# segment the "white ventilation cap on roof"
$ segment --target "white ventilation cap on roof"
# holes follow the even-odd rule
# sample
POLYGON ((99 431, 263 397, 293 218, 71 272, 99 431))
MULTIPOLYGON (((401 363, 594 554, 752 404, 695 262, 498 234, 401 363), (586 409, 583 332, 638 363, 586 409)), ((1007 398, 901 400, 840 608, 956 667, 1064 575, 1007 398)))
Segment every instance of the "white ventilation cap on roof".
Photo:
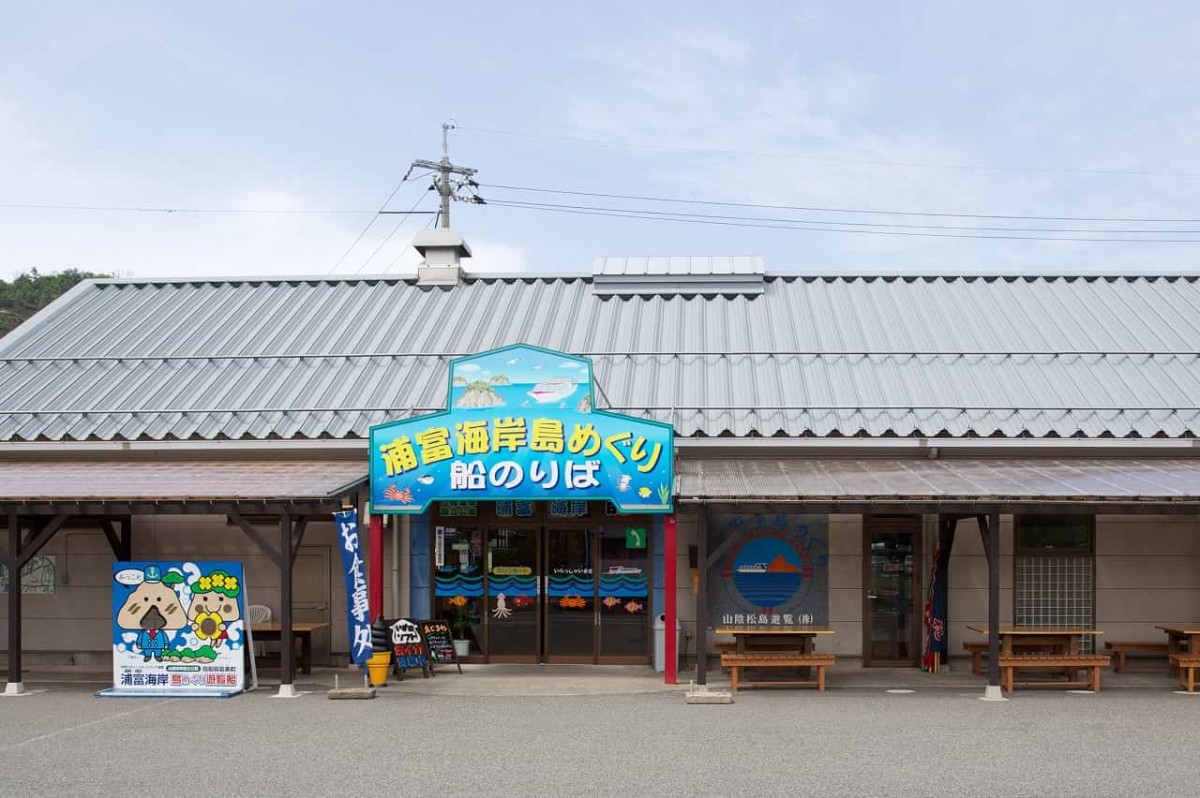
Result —
POLYGON ((461 258, 471 256, 471 250, 461 235, 449 228, 434 228, 419 232, 414 239, 413 246, 424 258, 417 271, 419 284, 455 284, 459 282, 461 258))

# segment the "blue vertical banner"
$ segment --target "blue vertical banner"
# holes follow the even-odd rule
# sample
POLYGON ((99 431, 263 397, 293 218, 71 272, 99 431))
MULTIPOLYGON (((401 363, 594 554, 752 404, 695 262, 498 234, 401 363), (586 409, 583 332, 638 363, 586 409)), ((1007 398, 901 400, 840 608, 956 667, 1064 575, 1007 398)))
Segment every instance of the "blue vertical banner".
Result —
POLYGON ((364 664, 372 655, 369 600, 364 560, 362 559, 357 510, 350 509, 333 514, 341 546, 347 596, 346 600, 350 651, 351 660, 356 664, 364 664))

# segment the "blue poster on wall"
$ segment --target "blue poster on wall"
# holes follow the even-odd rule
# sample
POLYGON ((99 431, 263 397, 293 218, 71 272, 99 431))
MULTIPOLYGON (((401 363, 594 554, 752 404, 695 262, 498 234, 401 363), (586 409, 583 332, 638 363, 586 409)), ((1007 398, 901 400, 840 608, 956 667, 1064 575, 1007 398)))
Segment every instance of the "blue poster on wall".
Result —
POLYGON ((369 599, 364 560, 361 555, 361 547, 357 511, 350 509, 333 515, 339 537, 347 595, 346 601, 351 660, 356 664, 364 664, 371 656, 373 652, 371 637, 369 599))
POLYGON ((450 361, 448 411, 379 425, 370 430, 372 512, 386 513, 420 513, 433 501, 608 500, 625 513, 672 513, 673 475, 673 428, 669 425, 595 409, 591 360, 522 344, 450 361))
POLYGON ((828 515, 734 514, 715 516, 715 540, 710 541, 710 549, 733 538, 710 575, 709 612, 718 625, 796 627, 828 624, 828 515))
POLYGON ((198 695, 227 696, 244 690, 244 576, 241 562, 156 561, 152 562, 117 562, 113 564, 112 634, 114 687, 101 693, 110 696, 134 695, 198 695))

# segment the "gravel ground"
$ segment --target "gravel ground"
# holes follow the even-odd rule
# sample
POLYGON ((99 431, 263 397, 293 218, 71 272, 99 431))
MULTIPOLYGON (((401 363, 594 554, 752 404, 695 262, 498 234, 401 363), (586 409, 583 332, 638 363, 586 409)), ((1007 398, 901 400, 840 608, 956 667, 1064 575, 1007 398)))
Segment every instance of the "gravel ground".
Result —
POLYGON ((981 702, 977 692, 931 691, 899 696, 866 689, 819 695, 811 691, 745 691, 733 705, 686 706, 680 694, 544 696, 457 696, 390 693, 372 701, 329 701, 321 693, 288 700, 264 691, 227 700, 95 699, 85 688, 58 687, 46 693, 0 700, 0 792, 4 795, 110 795, 131 793, 208 795, 661 796, 684 795, 880 795, 1065 796, 1196 795, 1200 774, 1196 745, 1200 699, 1151 690, 1089 696, 1029 691, 1004 704, 981 702))

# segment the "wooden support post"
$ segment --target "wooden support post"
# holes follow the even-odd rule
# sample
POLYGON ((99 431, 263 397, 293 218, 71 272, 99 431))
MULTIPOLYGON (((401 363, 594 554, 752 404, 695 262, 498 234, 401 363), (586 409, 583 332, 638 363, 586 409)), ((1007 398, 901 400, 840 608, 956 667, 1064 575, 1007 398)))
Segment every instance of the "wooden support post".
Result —
POLYGON ((375 619, 383 615, 383 515, 371 514, 369 518, 368 557, 368 579, 370 614, 371 619, 375 619))
POLYGON ((699 567, 697 578, 696 630, 695 635, 697 656, 696 679, 698 685, 707 685, 707 615, 708 509, 706 505, 701 505, 701 511, 698 521, 697 544, 697 559, 699 567))
POLYGON ((278 697, 295 697, 294 681, 295 669, 292 620, 293 556, 292 520, 289 515, 280 515, 279 530, 278 565, 280 569, 280 625, 281 655, 281 679, 278 697))
POLYGON ((988 681, 987 696, 998 697, 991 694, 998 693, 1000 686, 1000 645, 999 641, 1000 611, 999 585, 1000 581, 1000 514, 994 511, 988 514, 986 522, 987 528, 986 544, 989 573, 988 616, 988 681))
POLYGON ((21 540, 19 522, 19 517, 15 511, 9 511, 7 520, 8 536, 6 555, 4 559, 8 574, 8 679, 4 694, 11 695, 18 695, 24 692, 21 671, 22 628, 21 591, 20 586, 22 565, 20 561, 20 548, 21 540))
POLYGON ((120 550, 118 556, 118 561, 130 561, 133 559, 132 550, 132 520, 131 516, 126 516, 120 519, 120 550))
POLYGON ((664 639, 663 643, 664 661, 664 683, 670 685, 677 684, 677 663, 678 659, 676 626, 677 622, 677 581, 676 577, 678 566, 677 517, 672 514, 665 519, 664 528, 664 550, 663 555, 664 571, 664 639))

